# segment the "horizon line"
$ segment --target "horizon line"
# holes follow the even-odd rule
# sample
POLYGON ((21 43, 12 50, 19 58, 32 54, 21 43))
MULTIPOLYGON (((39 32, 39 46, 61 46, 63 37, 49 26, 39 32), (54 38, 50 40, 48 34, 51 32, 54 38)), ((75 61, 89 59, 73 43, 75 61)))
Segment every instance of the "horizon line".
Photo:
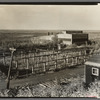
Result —
POLYGON ((100 30, 94 30, 96 29, 92 30, 89 30, 85 29, 87 30, 81 29, 0 29, 0 31, 3 30, 25 30, 28 31, 26 30, 30 31, 28 30, 32 31, 31 30, 35 31, 33 30, 38 31, 49 31, 47 30, 51 31, 49 30, 54 31, 62 31, 71 30, 75 30, 88 31, 100 31, 100 30))

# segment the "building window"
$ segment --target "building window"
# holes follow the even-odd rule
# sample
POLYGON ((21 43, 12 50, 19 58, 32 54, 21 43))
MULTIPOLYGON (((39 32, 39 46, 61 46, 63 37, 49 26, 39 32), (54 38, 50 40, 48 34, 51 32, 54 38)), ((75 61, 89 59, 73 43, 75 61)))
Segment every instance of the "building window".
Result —
POLYGON ((99 76, 99 69, 97 68, 92 68, 92 75, 99 76))

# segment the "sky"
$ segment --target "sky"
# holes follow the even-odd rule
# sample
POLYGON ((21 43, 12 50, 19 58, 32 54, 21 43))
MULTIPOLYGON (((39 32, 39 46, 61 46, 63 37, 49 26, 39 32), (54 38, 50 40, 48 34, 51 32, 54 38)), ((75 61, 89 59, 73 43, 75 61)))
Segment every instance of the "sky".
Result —
POLYGON ((98 5, 0 5, 0 29, 13 29, 24 30, 22 29, 31 30, 100 30, 100 4, 98 5))

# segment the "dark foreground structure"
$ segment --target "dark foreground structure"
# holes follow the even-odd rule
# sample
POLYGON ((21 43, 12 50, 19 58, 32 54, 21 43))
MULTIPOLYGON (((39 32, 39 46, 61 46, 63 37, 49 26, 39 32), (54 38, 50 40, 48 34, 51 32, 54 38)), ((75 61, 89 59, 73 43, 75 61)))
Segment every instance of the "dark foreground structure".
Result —
POLYGON ((85 64, 85 80, 86 84, 91 84, 89 83, 94 82, 100 80, 100 54, 98 55, 93 55, 85 64))

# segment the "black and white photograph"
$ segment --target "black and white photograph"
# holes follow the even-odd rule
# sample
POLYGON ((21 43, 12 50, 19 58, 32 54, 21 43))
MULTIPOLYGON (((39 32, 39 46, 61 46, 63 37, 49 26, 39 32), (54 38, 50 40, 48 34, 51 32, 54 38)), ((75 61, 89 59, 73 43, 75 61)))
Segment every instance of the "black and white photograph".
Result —
POLYGON ((96 5, 20 5, 9 5, 5 4, 0 6, 0 97, 40 97, 77 97, 100 98, 100 4, 96 5))

